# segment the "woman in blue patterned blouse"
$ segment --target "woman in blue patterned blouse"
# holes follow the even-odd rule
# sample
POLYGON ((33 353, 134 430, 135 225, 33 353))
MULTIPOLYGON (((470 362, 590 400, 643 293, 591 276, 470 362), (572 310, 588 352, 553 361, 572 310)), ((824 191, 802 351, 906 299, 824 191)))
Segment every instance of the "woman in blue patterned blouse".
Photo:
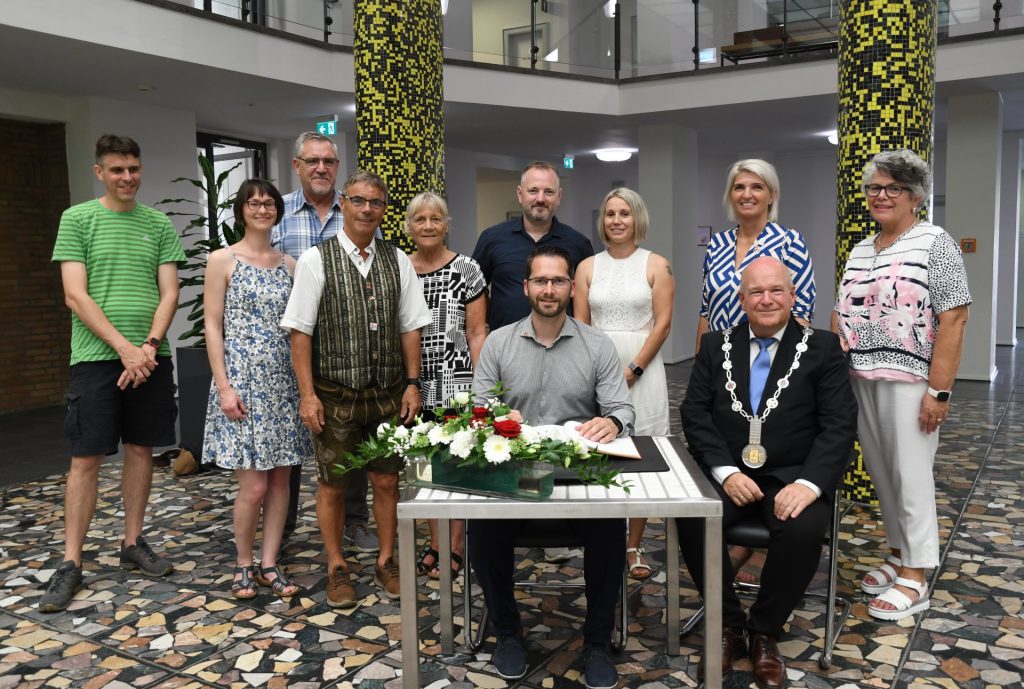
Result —
POLYGON ((723 330, 745 321, 738 297, 741 275, 745 266, 760 256, 769 255, 781 260, 790 270, 796 289, 796 302, 792 312, 799 322, 808 324, 813 316, 815 293, 813 266, 804 238, 800 233, 778 224, 779 181, 775 168, 768 162, 758 159, 748 159, 735 162, 729 170, 723 203, 730 219, 738 223, 736 227, 713 235, 708 246, 703 266, 703 298, 697 330, 697 350, 704 334, 709 331, 723 330))

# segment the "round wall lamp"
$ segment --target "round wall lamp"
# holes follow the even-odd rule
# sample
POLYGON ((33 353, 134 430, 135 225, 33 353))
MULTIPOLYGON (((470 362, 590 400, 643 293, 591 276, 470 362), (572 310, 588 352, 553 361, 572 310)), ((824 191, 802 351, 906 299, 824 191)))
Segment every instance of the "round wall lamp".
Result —
POLYGON ((625 148, 609 148, 607 149, 599 149, 594 151, 595 156, 600 160, 604 162, 620 162, 628 160, 632 157, 634 150, 625 148))

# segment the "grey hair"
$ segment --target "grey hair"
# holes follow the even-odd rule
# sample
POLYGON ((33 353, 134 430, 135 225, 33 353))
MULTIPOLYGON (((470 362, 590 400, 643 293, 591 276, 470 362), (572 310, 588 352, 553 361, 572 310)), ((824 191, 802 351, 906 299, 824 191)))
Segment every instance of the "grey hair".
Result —
POLYGON ((301 134, 295 141, 293 157, 300 157, 302 152, 303 145, 307 142, 312 141, 324 142, 330 144, 334 152, 336 158, 338 155, 338 149, 336 144, 333 140, 326 136, 314 131, 308 131, 301 134))
POLYGON ((436 208, 444 217, 446 224, 450 222, 450 218, 447 204, 444 198, 438 194, 431 191, 427 191, 419 193, 409 202, 406 213, 406 221, 404 227, 405 232, 409 235, 413 217, 426 208, 436 208))
POLYGON ((897 149, 879 152, 865 165, 863 173, 863 185, 871 184, 876 173, 881 172, 909 188, 912 195, 916 200, 916 205, 918 209, 927 201, 930 195, 932 186, 932 178, 930 166, 920 156, 908 149, 897 149))
POLYGON ((770 163, 761 159, 744 159, 736 162, 731 166, 727 175, 727 180, 723 197, 723 205, 730 220, 736 223, 737 219, 731 199, 731 193, 734 182, 739 173, 746 172, 756 175, 764 181, 772 196, 768 211, 768 220, 774 222, 778 220, 778 208, 780 196, 780 185, 778 175, 774 166, 770 163))

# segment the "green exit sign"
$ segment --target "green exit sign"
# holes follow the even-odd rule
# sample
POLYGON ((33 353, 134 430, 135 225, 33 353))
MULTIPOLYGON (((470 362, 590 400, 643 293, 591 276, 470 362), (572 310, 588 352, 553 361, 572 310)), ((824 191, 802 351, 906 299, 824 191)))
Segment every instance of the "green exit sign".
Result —
POLYGON ((326 136, 334 136, 337 132, 337 122, 334 120, 316 123, 316 131, 320 134, 326 136))

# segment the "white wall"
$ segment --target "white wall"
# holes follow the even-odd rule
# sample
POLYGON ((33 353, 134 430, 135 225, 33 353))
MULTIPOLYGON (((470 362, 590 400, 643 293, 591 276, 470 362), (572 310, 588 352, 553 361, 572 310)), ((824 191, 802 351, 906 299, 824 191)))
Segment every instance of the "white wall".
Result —
POLYGON ((1004 132, 1001 157, 1002 167, 1000 178, 1001 190, 1000 195, 998 267, 999 284, 997 290, 996 316, 996 344, 1011 346, 1016 344, 1018 277, 1018 267, 1020 187, 1019 183, 1022 161, 1020 155, 1021 142, 1024 137, 1024 131, 1004 132))

